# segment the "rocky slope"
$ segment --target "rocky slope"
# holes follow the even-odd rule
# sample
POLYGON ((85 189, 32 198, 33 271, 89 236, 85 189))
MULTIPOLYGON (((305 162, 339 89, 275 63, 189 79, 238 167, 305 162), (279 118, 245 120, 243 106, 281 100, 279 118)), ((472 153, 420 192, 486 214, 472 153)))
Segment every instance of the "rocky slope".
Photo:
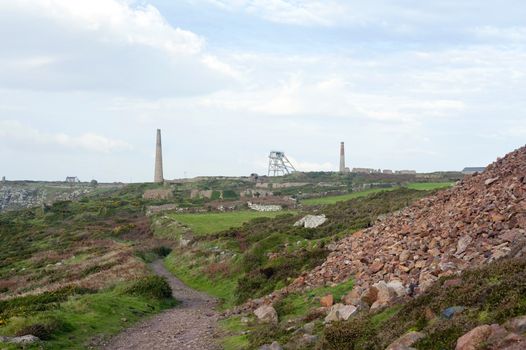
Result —
POLYGON ((309 273, 303 274, 287 287, 270 295, 264 300, 257 300, 245 307, 252 308, 263 302, 271 302, 291 292, 322 285, 341 282, 353 277, 355 281, 355 291, 357 299, 369 291, 369 287, 380 282, 394 282, 396 287, 401 283, 407 294, 415 295, 423 291, 440 277, 456 274, 468 268, 491 262, 506 256, 521 256, 526 250, 526 147, 522 147, 489 165, 485 172, 466 177, 454 187, 418 201, 413 205, 378 222, 372 227, 355 233, 333 245, 331 253, 324 263, 309 273))
POLYGON ((319 285, 329 282, 340 282, 354 275, 358 287, 366 288, 376 282, 398 280, 415 293, 424 290, 441 276, 454 274, 467 268, 490 262, 506 256, 523 254, 526 238, 526 147, 522 147, 490 165, 484 173, 473 175, 464 179, 453 188, 424 199, 376 224, 371 228, 358 232, 338 242, 325 262, 310 273, 298 278, 290 288, 296 288, 308 285, 319 285))

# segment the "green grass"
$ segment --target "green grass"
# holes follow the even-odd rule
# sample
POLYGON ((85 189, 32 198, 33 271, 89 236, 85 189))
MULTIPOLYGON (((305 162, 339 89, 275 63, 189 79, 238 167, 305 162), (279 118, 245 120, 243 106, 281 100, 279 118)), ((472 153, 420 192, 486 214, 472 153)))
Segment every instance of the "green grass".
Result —
POLYGON ((236 296, 234 292, 235 292, 237 285, 237 276, 218 276, 217 278, 213 279, 203 273, 202 266, 195 264, 191 264, 194 260, 192 255, 176 254, 172 252, 165 260, 165 267, 187 285, 197 290, 203 291, 219 299, 223 302, 222 307, 226 309, 235 305, 236 296))
POLYGON ((218 321, 222 330, 228 334, 220 340, 223 350, 238 350, 247 349, 249 346, 249 342, 247 334, 242 334, 246 327, 241 321, 241 316, 236 316, 230 318, 218 321))
POLYGON ((404 187, 410 188, 408 189, 423 190, 429 190, 427 191, 433 190, 446 188, 450 187, 455 183, 451 182, 438 182, 422 183, 418 183, 414 182, 416 183, 411 183, 404 187))
POLYGON ((268 217, 272 218, 287 213, 283 211, 273 212, 241 211, 235 211, 231 212, 218 213, 180 214, 171 214, 170 217, 190 228, 195 235, 205 235, 229 229, 235 227, 239 227, 244 223, 256 218, 263 217, 268 217))
POLYGON ((332 287, 319 287, 307 292, 290 294, 274 304, 279 318, 279 325, 273 325, 261 324, 251 319, 246 323, 241 322, 240 316, 234 316, 221 321, 221 327, 225 331, 226 335, 221 339, 221 343, 226 350, 250 349, 257 349, 263 344, 268 344, 275 340, 284 344, 294 339, 298 340, 298 335, 290 330, 291 325, 294 329, 298 329, 304 324, 311 321, 316 320, 315 329, 313 334, 321 335, 323 328, 321 321, 317 319, 319 315, 313 318, 309 318, 309 314, 320 306, 319 299, 328 294, 332 294, 334 298, 335 302, 340 302, 341 298, 353 288, 353 281, 349 280, 332 287), (244 330, 248 334, 243 334, 244 330))
MULTIPOLYGON (((43 349, 89 349, 89 341, 96 335, 106 337, 113 335, 137 321, 142 317, 156 313, 165 308, 175 305, 175 300, 160 300, 141 296, 127 295, 117 288, 93 294, 72 296, 66 301, 62 302, 47 310, 22 316, 12 317, 6 320, 6 325, 0 328, 0 335, 14 335, 21 329, 34 324, 45 324, 53 320, 55 326, 50 339, 41 344, 43 349)), ((40 344, 33 347, 27 349, 40 349, 40 344)))
POLYGON ((307 314, 309 310, 319 306, 319 298, 332 293, 334 299, 334 303, 340 303, 342 297, 352 290, 354 283, 352 279, 332 287, 319 287, 305 293, 294 293, 290 294, 275 304, 280 318, 289 319, 299 317, 307 314))
POLYGON ((376 328, 380 326, 389 320, 395 315, 399 312, 402 307, 401 305, 396 305, 394 306, 386 309, 378 313, 371 317, 371 323, 374 328, 376 328))
POLYGON ((323 205, 334 204, 338 202, 346 201, 357 198, 368 196, 368 195, 384 191, 394 190, 396 188, 380 188, 364 190, 365 191, 353 192, 348 194, 335 196, 331 196, 316 198, 307 199, 302 201, 302 204, 310 206, 313 205, 323 205))
MULTIPOLYGON (((303 204, 308 206, 317 205, 325 205, 332 204, 353 199, 367 196, 371 194, 378 193, 384 191, 391 191, 396 189, 399 187, 394 187, 390 188, 377 188, 361 191, 349 193, 350 194, 307 199, 302 201, 303 204)), ((431 182, 427 183, 413 182, 415 183, 410 183, 403 187, 411 189, 427 191, 446 188, 450 187, 455 183, 451 182, 431 182)))

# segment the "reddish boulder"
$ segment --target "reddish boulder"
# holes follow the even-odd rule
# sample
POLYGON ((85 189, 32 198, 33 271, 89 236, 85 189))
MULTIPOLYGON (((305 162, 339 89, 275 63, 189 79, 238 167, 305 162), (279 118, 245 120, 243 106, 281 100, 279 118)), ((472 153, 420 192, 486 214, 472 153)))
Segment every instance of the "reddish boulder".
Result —
POLYGON ((330 307, 333 305, 334 301, 333 296, 332 294, 328 294, 320 299, 320 303, 322 307, 330 307))
POLYGON ((425 337, 425 334, 420 332, 413 331, 405 334, 396 340, 387 347, 386 350, 404 350, 409 348, 414 344, 421 339, 425 337))
POLYGON ((478 350, 481 346, 486 340, 491 333, 491 327, 488 325, 483 325, 475 328, 470 331, 462 336, 458 339, 456 345, 455 350, 478 350))

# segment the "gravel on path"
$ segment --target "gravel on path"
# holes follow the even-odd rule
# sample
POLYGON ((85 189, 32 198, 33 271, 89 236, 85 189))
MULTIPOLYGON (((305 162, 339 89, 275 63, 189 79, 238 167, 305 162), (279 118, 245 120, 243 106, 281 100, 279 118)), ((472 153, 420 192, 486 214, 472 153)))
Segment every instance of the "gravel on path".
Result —
POLYGON ((159 260, 152 263, 151 267, 156 274, 166 278, 172 288, 173 296, 181 302, 177 307, 167 310, 124 331, 113 338, 109 342, 103 349, 108 350, 135 349, 176 349, 215 350, 220 349, 216 341, 217 323, 219 316, 218 312, 214 309, 217 304, 216 300, 204 293, 199 292, 187 286, 164 268, 163 261, 159 260))

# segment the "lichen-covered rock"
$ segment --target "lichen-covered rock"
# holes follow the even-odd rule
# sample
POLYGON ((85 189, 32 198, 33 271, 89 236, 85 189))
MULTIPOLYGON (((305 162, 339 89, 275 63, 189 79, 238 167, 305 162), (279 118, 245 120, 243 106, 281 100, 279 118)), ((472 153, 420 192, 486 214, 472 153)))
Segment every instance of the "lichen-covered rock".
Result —
POLYGON ((277 324, 278 322, 278 316, 276 311, 273 306, 264 304, 266 305, 261 306, 254 311, 254 313, 260 322, 267 323, 277 324))
POLYGON ((420 332, 413 331, 405 334, 396 340, 387 347, 386 350, 399 350, 406 349, 410 347, 418 341, 426 336, 424 333, 420 332))
POLYGON ((377 289, 377 297, 375 301, 371 306, 371 311, 388 305, 397 297, 396 291, 383 281, 382 280, 372 286, 377 289))
POLYGON ((0 336, 0 343, 7 343, 24 345, 28 344, 32 344, 37 342, 41 340, 37 337, 33 335, 26 335, 22 336, 14 337, 0 336))
POLYGON ((308 215, 306 216, 294 223, 294 226, 296 226, 308 228, 316 228, 320 226, 328 220, 324 214, 322 215, 308 215))
POLYGON ((526 333, 526 315, 522 315, 524 316, 519 316, 507 321, 503 326, 512 332, 520 334, 526 333))
POLYGON ((270 344, 271 345, 266 344, 260 347, 259 350, 283 350, 283 349, 279 343, 275 341, 270 344))
POLYGON ((328 315, 325 318, 325 322, 328 323, 336 321, 343 321, 347 320, 353 315, 357 312, 357 308, 355 306, 351 305, 346 305, 339 303, 334 305, 333 305, 329 311, 328 315))

